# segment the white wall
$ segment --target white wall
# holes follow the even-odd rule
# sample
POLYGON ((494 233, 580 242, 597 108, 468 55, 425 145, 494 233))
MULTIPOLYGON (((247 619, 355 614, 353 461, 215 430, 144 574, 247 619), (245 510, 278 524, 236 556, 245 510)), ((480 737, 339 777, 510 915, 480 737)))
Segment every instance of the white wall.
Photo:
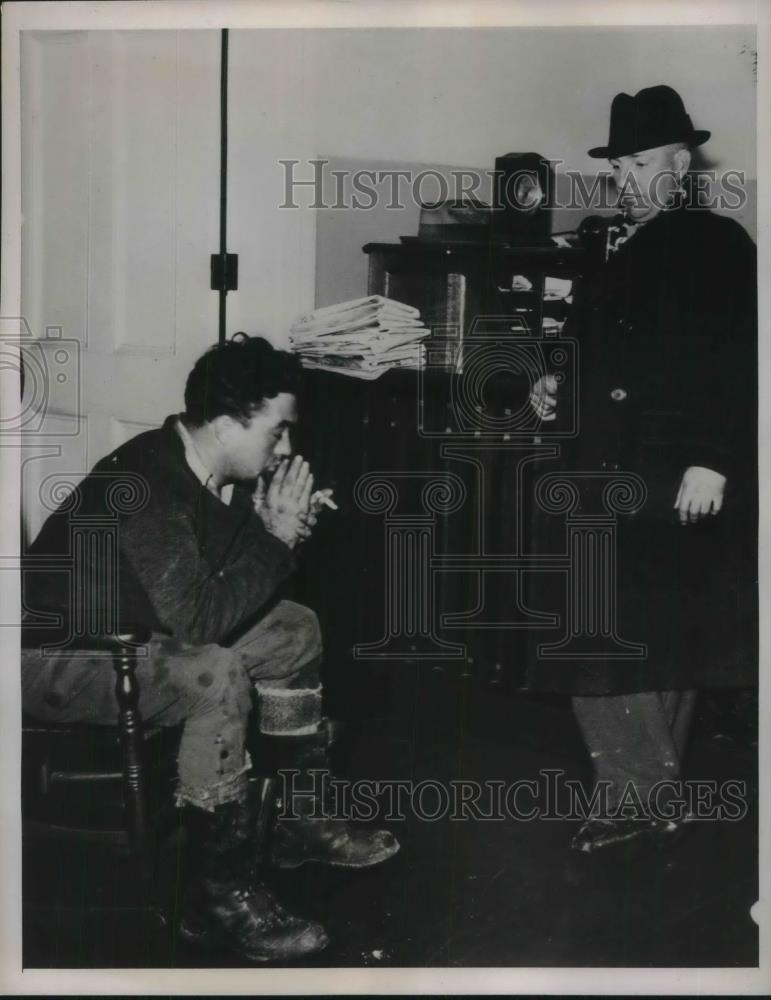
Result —
MULTIPOLYGON (((325 154, 338 163, 490 168, 501 152, 533 150, 587 175, 598 169, 585 150, 606 140, 610 102, 615 93, 666 81, 680 90, 697 127, 709 128, 708 165, 755 173, 753 31, 750 27, 660 29, 498 29, 234 30, 230 37, 229 249, 240 256, 239 290, 228 296, 228 331, 262 332, 283 346, 293 319, 319 299, 364 292, 365 266, 360 243, 415 232, 415 210, 408 224, 372 213, 363 219, 280 208, 285 192, 281 159, 309 160, 325 154)), ((217 338, 217 295, 209 289, 209 255, 218 249, 220 31, 39 32, 24 35, 22 52, 23 306, 34 339, 52 325, 81 347, 80 405, 57 389, 46 404, 53 448, 65 464, 87 467, 123 438, 180 406, 185 376, 196 356, 217 338), (62 444, 61 422, 79 420, 83 429, 62 444)), ((41 434, 29 452, 32 468, 43 468, 32 453, 47 452, 48 439, 41 434)))
MULTIPOLYGON (((342 160, 492 167, 496 154, 534 150, 586 174, 598 169, 585 150, 607 139, 609 105, 614 93, 666 81, 680 90, 697 127, 711 128, 714 137, 706 148, 712 165, 742 170, 755 177, 753 31, 750 27, 689 28, 499 29, 233 30, 230 36, 230 121, 229 250, 240 255, 240 289, 228 296, 228 331, 262 332, 283 344, 292 318, 315 304, 317 218, 314 211, 279 209, 285 192, 280 158, 307 160, 323 153, 342 160)), ((66 32, 51 40, 39 73, 62 92, 45 110, 45 147, 26 157, 25 176, 45 194, 45 234, 31 250, 25 296, 36 326, 64 322, 67 334, 90 321, 92 330, 109 326, 118 340, 150 352, 171 320, 177 326, 175 352, 186 357, 216 338, 216 295, 208 290, 208 255, 217 248, 218 67, 219 31, 203 32, 101 32, 87 64, 66 32), (176 254, 176 293, 167 283, 169 251, 176 254), (87 156, 92 160, 90 187, 77 179, 87 156), (115 226, 129 234, 122 248, 113 245, 115 226)))
MULTIPOLYGON (((755 130, 754 29, 742 26, 720 27, 556 29, 402 30, 235 31, 231 33, 231 174, 230 247, 241 254, 241 288, 228 302, 229 330, 262 328, 280 343, 293 316, 314 305, 313 271, 322 278, 317 289, 326 302, 336 289, 362 292, 363 265, 341 249, 352 213, 328 211, 314 219, 311 211, 278 209, 285 193, 280 158, 308 159, 320 156, 367 165, 420 165, 492 168, 496 156, 508 151, 535 151, 589 176, 605 164, 587 157, 586 150, 607 140, 610 102, 615 94, 665 82, 679 90, 697 127, 710 129, 714 136, 703 149, 705 167, 744 170, 749 180, 755 177, 755 130), (316 228, 320 239, 316 253, 329 255, 315 267, 312 243, 316 228)), ((376 212, 352 227, 369 239, 392 238, 400 224, 376 226, 376 212)), ((310 169, 297 168, 297 176, 310 177, 310 169)))
POLYGON ((696 126, 713 130, 710 153, 715 160, 755 175, 754 132, 753 28, 715 27, 559 29, 505 28, 474 30, 444 29, 393 30, 239 31, 232 34, 233 92, 238 123, 250 117, 253 137, 260 128, 266 141, 278 143, 274 154, 306 146, 342 157, 456 165, 489 164, 505 150, 536 151, 583 172, 592 172, 597 163, 586 156, 586 148, 606 142, 609 106, 614 94, 664 82, 681 91, 696 126), (239 110, 238 95, 248 100, 239 110))

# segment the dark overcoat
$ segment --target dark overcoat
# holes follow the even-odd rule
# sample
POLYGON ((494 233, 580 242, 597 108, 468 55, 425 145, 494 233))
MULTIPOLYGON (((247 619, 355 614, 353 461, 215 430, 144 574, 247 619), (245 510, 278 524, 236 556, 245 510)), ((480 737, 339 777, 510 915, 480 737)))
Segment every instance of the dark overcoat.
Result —
MULTIPOLYGON (((645 498, 616 513, 611 636, 598 634, 594 657, 591 636, 558 645, 570 623, 582 611, 575 601, 600 599, 587 591, 569 596, 565 572, 533 572, 528 603, 533 609, 558 615, 562 629, 532 631, 518 680, 524 688, 573 694, 595 694, 752 684, 757 672, 757 341, 755 245, 741 226, 732 219, 683 206, 660 214, 641 228, 580 284, 565 333, 579 340, 577 393, 578 434, 561 442, 561 456, 540 464, 536 479, 550 473, 564 474, 576 484, 579 499, 570 517, 606 513, 601 490, 617 473, 634 473, 644 484, 645 498), (683 472, 692 465, 719 471, 727 479, 723 511, 695 525, 681 526, 673 507, 683 472)), ((533 516, 534 550, 558 552, 568 546, 566 512, 546 514, 538 505, 533 516)), ((570 386, 561 387, 557 414, 569 412, 570 386)))

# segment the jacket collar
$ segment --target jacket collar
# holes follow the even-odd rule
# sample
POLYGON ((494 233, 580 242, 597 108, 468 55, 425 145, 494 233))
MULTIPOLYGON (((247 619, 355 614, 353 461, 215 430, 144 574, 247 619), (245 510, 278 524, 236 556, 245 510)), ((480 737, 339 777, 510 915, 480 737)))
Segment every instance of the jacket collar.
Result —
POLYGON ((172 414, 165 419, 162 429, 170 440, 174 449, 187 468, 207 491, 227 505, 231 502, 234 487, 232 483, 226 484, 218 490, 213 475, 206 467, 197 450, 187 429, 182 422, 182 414, 172 414))

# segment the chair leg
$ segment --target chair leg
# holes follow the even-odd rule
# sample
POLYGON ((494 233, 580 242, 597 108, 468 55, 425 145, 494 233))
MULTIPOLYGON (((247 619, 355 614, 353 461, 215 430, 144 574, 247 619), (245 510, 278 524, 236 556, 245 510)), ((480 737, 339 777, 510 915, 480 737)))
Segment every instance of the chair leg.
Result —
POLYGON ((141 716, 138 708, 139 686, 136 676, 136 661, 132 651, 125 648, 114 654, 113 664, 116 674, 115 691, 119 709, 118 724, 120 734, 128 826, 132 852, 142 853, 147 841, 147 818, 145 782, 144 777, 141 716))

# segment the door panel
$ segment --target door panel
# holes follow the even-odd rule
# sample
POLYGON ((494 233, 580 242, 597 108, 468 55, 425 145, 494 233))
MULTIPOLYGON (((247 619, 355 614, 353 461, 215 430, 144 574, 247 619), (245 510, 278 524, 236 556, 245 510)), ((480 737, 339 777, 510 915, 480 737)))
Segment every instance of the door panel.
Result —
POLYGON ((227 296, 227 335, 239 330, 267 336, 276 346, 287 349, 292 321, 315 307, 315 251, 316 213, 305 188, 297 198, 297 208, 281 208, 286 196, 285 172, 280 159, 299 159, 296 176, 307 180, 311 170, 308 162, 318 156, 318 138, 314 130, 318 99, 312 65, 308 66, 305 32, 292 30, 230 30, 229 67, 228 250, 239 254, 239 290, 227 296))
MULTIPOLYGON (((214 31, 26 32, 22 38, 22 210, 24 215, 22 302, 30 362, 45 369, 42 426, 28 436, 22 459, 36 455, 23 482, 23 515, 28 539, 35 536, 47 511, 37 491, 51 470, 82 474, 126 437, 160 423, 166 414, 182 409, 184 382, 194 360, 217 339, 217 295, 209 289, 209 255, 218 247, 220 32, 214 31)), ((27 378, 25 402, 41 387, 27 378)))

